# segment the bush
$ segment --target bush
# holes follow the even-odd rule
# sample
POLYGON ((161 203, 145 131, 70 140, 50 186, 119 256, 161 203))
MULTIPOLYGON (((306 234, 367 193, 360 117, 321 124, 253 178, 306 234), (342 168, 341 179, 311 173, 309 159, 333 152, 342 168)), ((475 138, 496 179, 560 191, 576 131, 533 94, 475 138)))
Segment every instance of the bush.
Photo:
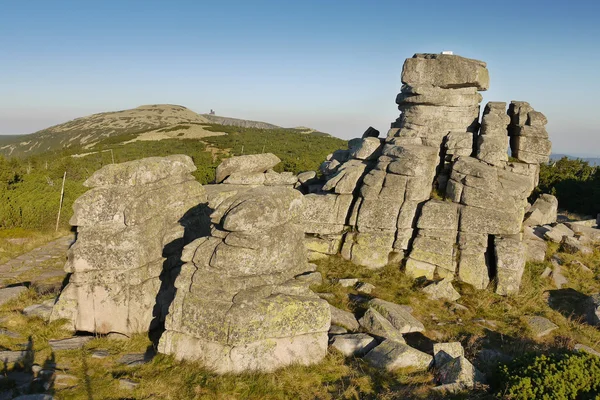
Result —
POLYGON ((501 366, 498 378, 503 383, 498 398, 521 400, 536 399, 554 399, 558 400, 575 399, 600 399, 600 358, 587 354, 559 353, 548 355, 528 355, 516 360, 510 364, 501 366))

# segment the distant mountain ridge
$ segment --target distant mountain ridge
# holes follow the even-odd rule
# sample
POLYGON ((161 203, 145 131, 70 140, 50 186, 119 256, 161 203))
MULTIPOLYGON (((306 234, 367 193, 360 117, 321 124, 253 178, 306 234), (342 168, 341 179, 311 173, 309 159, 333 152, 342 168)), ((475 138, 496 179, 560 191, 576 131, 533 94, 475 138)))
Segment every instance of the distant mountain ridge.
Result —
MULTIPOLYGON (((183 124, 213 124, 262 129, 278 129, 282 127, 264 122, 225 117, 208 114, 199 114, 183 106, 166 104, 146 105, 131 109, 112 112, 104 112, 82 117, 26 135, 0 137, 0 154, 7 156, 25 156, 77 146, 88 148, 108 138, 121 135, 141 133, 173 127, 183 124)), ((314 131, 310 134, 328 135, 320 132, 314 131)))
POLYGON ((564 154, 556 153, 558 154, 553 154, 550 156, 550 160, 555 161, 556 161, 564 157, 566 157, 569 159, 574 159, 572 160, 579 159, 588 162, 590 166, 600 166, 600 157, 577 157, 564 154))

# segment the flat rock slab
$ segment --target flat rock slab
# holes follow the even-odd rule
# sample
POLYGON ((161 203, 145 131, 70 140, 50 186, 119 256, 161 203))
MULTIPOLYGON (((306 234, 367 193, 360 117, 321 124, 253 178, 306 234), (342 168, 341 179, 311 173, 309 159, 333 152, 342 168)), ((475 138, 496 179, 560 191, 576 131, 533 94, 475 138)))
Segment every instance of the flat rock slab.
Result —
POLYGON ((24 286, 16 286, 12 287, 8 287, 0 289, 0 306, 16 298, 22 293, 28 289, 24 286))
POLYGON ((345 287, 351 287, 355 286, 358 282, 359 280, 356 278, 345 278, 341 279, 338 279, 337 282, 340 286, 345 287))
POLYGON ((12 338, 18 339, 23 337, 22 335, 16 332, 11 331, 3 328, 0 328, 0 336, 6 336, 12 338))
POLYGON ((28 357, 29 353, 27 350, 18 350, 16 351, 0 351, 0 362, 9 363, 13 363, 22 361, 28 357))
POLYGON ((574 346, 574 350, 577 352, 581 353, 585 353, 597 356, 598 357, 600 357, 600 352, 588 346, 581 344, 577 344, 574 346))
POLYGON ((371 336, 361 333, 356 334, 336 335, 331 342, 331 346, 339 351, 346 356, 359 356, 367 353, 377 345, 377 341, 371 336))
POLYGON ((369 308, 367 311, 359 321, 360 325, 369 333, 377 337, 404 343, 405 341, 401 332, 392 325, 386 318, 373 308, 369 308))
POLYGON ((139 383, 128 379, 120 379, 119 382, 119 386, 121 389, 128 390, 134 390, 138 385, 139 387, 139 383))
POLYGON ((151 361, 154 355, 150 353, 130 353, 122 356, 117 362, 124 365, 129 366, 133 366, 142 365, 147 363, 151 361))
POLYGON ((421 332, 425 329, 423 324, 421 322, 411 315, 412 308, 379 299, 374 299, 368 302, 369 306, 377 311, 384 317, 401 333, 421 332))
POLYGON ((347 329, 343 327, 335 325, 331 325, 329 330, 328 333, 330 335, 342 335, 348 333, 347 329))
POLYGON ((426 369, 431 365, 433 358, 431 355, 424 353, 405 344, 390 340, 386 340, 367 354, 365 358, 369 363, 376 367, 390 371, 400 368, 411 367, 422 369, 426 369))
POLYGON ((43 319, 47 321, 50 317, 55 301, 54 299, 50 299, 40 304, 35 304, 30 306, 23 309, 23 314, 30 317, 38 317, 43 319))
POLYGON ((331 324, 343 327, 352 331, 357 331, 359 328, 359 324, 354 315, 347 311, 342 310, 330 305, 331 317, 331 324))
POLYGON ((56 374, 54 378, 54 386, 57 388, 63 389, 70 388, 77 386, 79 382, 79 380, 76 376, 68 374, 56 374))
POLYGON ((51 347, 53 351, 64 350, 70 350, 82 348, 86 343, 94 338, 91 336, 80 336, 66 339, 50 340, 48 342, 51 347))
POLYGON ((102 359, 107 357, 111 355, 110 354, 107 350, 96 350, 92 352, 91 357, 93 358, 102 359))
POLYGON ((526 316, 525 318, 528 326, 536 338, 540 338, 547 335, 559 327, 546 318, 539 316, 526 316))

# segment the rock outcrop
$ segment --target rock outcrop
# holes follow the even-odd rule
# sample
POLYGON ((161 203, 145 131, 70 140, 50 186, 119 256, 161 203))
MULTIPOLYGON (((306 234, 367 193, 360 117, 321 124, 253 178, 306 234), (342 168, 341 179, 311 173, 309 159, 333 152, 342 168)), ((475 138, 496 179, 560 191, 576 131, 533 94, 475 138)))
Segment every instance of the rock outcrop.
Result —
MULTIPOLYGON (((333 153, 321 167, 325 182, 306 196, 305 221, 306 243, 313 257, 339 253, 345 258, 368 268, 380 268, 390 263, 404 261, 406 273, 415 277, 459 279, 480 289, 484 288, 493 280, 497 282, 496 291, 501 294, 517 293, 528 252, 521 233, 528 197, 537 184, 540 163, 548 161, 550 150, 545 117, 525 102, 512 102, 509 107, 501 102, 488 102, 479 123, 479 104, 482 98, 478 91, 489 88, 489 76, 485 63, 453 55, 417 54, 405 62, 402 74, 402 89, 396 100, 402 115, 392 124, 385 141, 374 137, 375 130, 369 129, 362 138, 349 141, 350 150, 333 153), (514 160, 508 157, 509 144, 514 160)), ((544 221, 553 218, 554 202, 547 206, 542 204, 547 198, 543 197, 533 211, 544 221)))
POLYGON ((199 224, 193 208, 207 201, 204 189, 191 174, 196 168, 189 156, 176 155, 162 158, 157 157, 106 166, 93 174, 83 185, 93 188, 76 200, 71 225, 77 226, 77 240, 69 251, 65 271, 71 275, 52 312, 51 320, 66 319, 71 330, 104 334, 115 332, 127 335, 137 332, 145 332, 161 323, 173 296, 173 280, 180 267, 179 258, 184 244, 194 238, 194 228, 199 224))
POLYGON ((303 241, 303 229, 296 221, 302 206, 302 194, 294 189, 281 187, 258 187, 241 192, 222 202, 212 213, 213 226, 210 236, 199 238, 185 247, 182 258, 185 263, 175 283, 177 292, 166 320, 166 330, 160 340, 159 351, 174 355, 180 359, 195 359, 219 373, 253 370, 269 371, 293 363, 308 364, 320 361, 326 354, 331 315, 329 305, 308 289, 308 283, 293 278, 310 270, 303 241))

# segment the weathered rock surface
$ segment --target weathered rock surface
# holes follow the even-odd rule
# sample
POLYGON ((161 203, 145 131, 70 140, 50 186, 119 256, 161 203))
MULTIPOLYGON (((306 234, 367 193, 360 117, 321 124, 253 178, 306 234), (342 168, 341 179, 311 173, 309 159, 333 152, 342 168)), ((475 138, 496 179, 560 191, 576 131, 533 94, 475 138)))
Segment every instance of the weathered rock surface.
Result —
POLYGON ((598 294, 593 294, 589 296, 584 305, 586 315, 586 319, 589 324, 595 326, 600 326, 600 294, 596 293, 598 294))
POLYGON ((418 369, 427 369, 431 364, 433 359, 431 355, 422 352, 407 345, 407 344, 391 340, 386 340, 369 352, 364 358, 367 361, 375 367, 392 371, 399 368, 412 367, 418 369))
POLYGON ((554 330, 558 329, 558 326, 550 321, 546 318, 539 316, 526 316, 525 319, 528 326, 531 331, 536 338, 540 338, 549 334, 554 330))
POLYGON ((581 253, 579 254, 588 255, 593 253, 592 248, 586 245, 590 242, 583 240, 580 238, 565 236, 563 237, 560 243, 560 250, 567 253, 574 254, 581 253))
POLYGON ((442 279, 444 280, 432 283, 421 290, 426 293, 429 298, 433 300, 440 300, 454 301, 458 300, 461 296, 453 287, 450 279, 442 279))
POLYGON ((370 334, 380 338, 400 342, 405 342, 401 331, 396 328, 391 322, 373 308, 369 308, 359 321, 361 327, 370 334))
POLYGON ((412 310, 409 306, 400 305, 380 299, 371 299, 368 304, 372 309, 376 311, 389 321, 400 333, 420 332, 424 330, 424 325, 411 314, 412 310))
POLYGON ((361 333, 356 334, 336 335, 332 340, 331 346, 341 352, 346 356, 360 356, 365 354, 377 345, 377 341, 371 336, 361 333))
POLYGON ((190 157, 181 155, 155 157, 118 164, 107 165, 92 175, 84 184, 91 189, 75 201, 71 224, 77 226, 77 241, 69 250, 65 271, 72 274, 53 309, 50 320, 65 319, 72 330, 99 333, 117 332, 127 335, 137 332, 145 332, 160 324, 166 314, 168 304, 173 295, 172 281, 180 266, 179 256, 184 245, 196 235, 191 225, 198 225, 199 216, 197 206, 206 202, 206 192, 190 173, 196 169, 190 157), (172 288, 161 292, 161 287, 172 288))
POLYGON ((534 203, 527 213, 524 225, 528 226, 545 225, 551 224, 556 222, 557 217, 558 201, 555 196, 547 194, 542 194, 534 203))
POLYGON ((434 365, 438 368, 458 357, 464 356, 464 350, 460 342, 452 342, 448 343, 436 343, 433 345, 434 359, 434 365))
POLYGON ((307 364, 318 362, 326 353, 331 314, 329 305, 308 289, 307 284, 293 278, 298 275, 310 271, 303 242, 303 230, 296 220, 302 211, 302 194, 296 190, 275 186, 254 188, 237 194, 229 201, 222 202, 211 215, 214 225, 210 236, 199 238, 185 247, 181 258, 184 263, 175 284, 177 292, 166 320, 166 330, 160 340, 159 352, 174 354, 177 359, 195 359, 219 373, 253 370, 270 371, 292 363, 307 364))
POLYGON ((544 238, 550 241, 557 243, 561 243, 563 237, 570 237, 574 236, 574 232, 570 229, 564 224, 558 224, 549 230, 544 233, 544 238))
POLYGON ((463 388, 471 389, 479 382, 484 382, 485 379, 483 374, 479 371, 463 356, 459 356, 447 362, 435 371, 436 380, 442 385, 453 384, 459 385, 463 388))
POLYGON ((359 328, 359 324, 354 315, 347 311, 342 310, 330 305, 331 320, 331 324, 341 326, 348 329, 352 331, 357 331, 359 328))
POLYGON ((1 288, 0 291, 0 305, 2 305, 12 300, 17 298, 22 293, 26 291, 28 289, 24 286, 12 286, 14 287, 9 287, 1 288))
POLYGON ((272 168, 282 161, 274 154, 268 153, 263 154, 259 154, 239 156, 228 158, 222 161, 215 171, 215 179, 216 183, 220 183, 235 172, 241 175, 255 173, 263 173, 272 168))

